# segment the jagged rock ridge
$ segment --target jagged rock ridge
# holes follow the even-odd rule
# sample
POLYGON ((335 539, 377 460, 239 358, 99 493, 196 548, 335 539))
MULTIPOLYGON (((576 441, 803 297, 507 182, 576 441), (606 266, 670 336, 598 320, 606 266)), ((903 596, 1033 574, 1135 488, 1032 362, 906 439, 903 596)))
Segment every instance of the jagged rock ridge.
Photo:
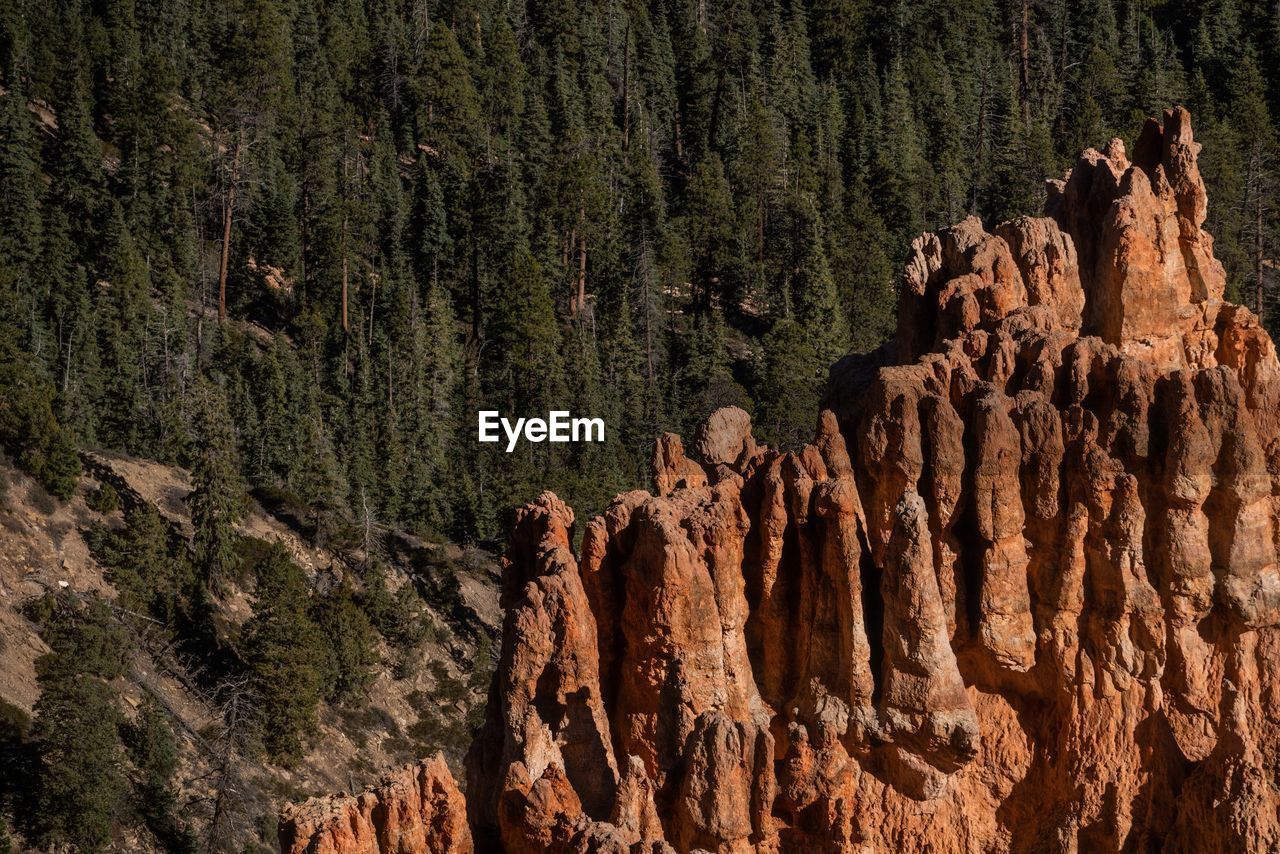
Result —
POLYGON ((416 852, 452 852, 470 854, 473 850, 471 833, 466 820, 465 804, 441 753, 429 760, 405 767, 385 776, 378 785, 357 796, 340 795, 311 799, 303 803, 287 805, 281 813, 280 845, 284 851, 305 851, 311 854, 350 854, 354 852, 388 852, 392 854, 412 854, 416 852))
POLYGON ((783 454, 757 443, 741 410, 714 412, 686 454, 679 436, 662 436, 654 453, 655 493, 627 492, 587 525, 580 556, 569 546, 574 513, 550 493, 519 512, 506 561, 503 647, 483 729, 468 755, 466 808, 477 846, 519 851, 1012 850, 1016 851, 1273 850, 1280 846, 1280 633, 1277 498, 1280 493, 1280 369, 1271 340, 1248 310, 1223 301, 1224 276, 1204 227, 1206 200, 1188 113, 1178 108, 1146 124, 1129 161, 1122 142, 1085 152, 1065 180, 1052 183, 1045 217, 1006 222, 988 234, 976 218, 915 240, 903 280, 897 336, 879 351, 837 364, 813 444, 783 454))

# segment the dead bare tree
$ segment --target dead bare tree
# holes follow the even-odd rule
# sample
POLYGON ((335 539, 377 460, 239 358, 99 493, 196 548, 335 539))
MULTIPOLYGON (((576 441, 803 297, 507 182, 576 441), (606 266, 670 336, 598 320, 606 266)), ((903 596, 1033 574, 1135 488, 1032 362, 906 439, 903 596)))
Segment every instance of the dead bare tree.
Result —
POLYGON ((209 807, 209 818, 204 835, 203 850, 207 852, 239 851, 236 829, 250 825, 247 805, 251 801, 247 781, 243 778, 241 762, 252 734, 252 694, 247 676, 225 681, 219 689, 219 721, 217 733, 212 740, 209 807))
POLYGON ((220 257, 219 278, 218 314, 220 323, 225 322, 227 314, 227 281, 229 265, 232 227, 240 175, 240 164, 245 136, 242 128, 235 135, 228 172, 227 184, 224 193, 222 217, 223 221, 223 234, 220 257))

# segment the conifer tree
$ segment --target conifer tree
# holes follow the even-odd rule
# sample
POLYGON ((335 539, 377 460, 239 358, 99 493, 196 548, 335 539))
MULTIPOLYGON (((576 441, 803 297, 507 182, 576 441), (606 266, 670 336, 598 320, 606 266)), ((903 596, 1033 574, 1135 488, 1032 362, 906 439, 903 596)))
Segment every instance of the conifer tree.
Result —
POLYGON ((282 363, 291 352, 288 344, 276 336, 257 364, 257 380, 254 386, 257 398, 256 407, 259 415, 256 447, 251 460, 252 471, 258 483, 278 486, 287 480, 298 446, 297 423, 291 411, 286 368, 282 363))
POLYGON ((94 133, 86 73, 80 59, 82 54, 74 53, 66 59, 68 67, 60 81, 56 100, 59 128, 56 150, 49 168, 52 180, 51 189, 52 198, 65 214, 73 234, 77 235, 77 260, 92 261, 96 259, 103 224, 113 222, 109 214, 107 189, 102 163, 101 146, 94 133))
POLYGON ((1232 102, 1231 119, 1242 145, 1243 191, 1240 205, 1243 219, 1241 234, 1249 261, 1247 279, 1249 287, 1246 292, 1254 310, 1260 318, 1266 319, 1273 306, 1273 284, 1269 282, 1268 265, 1280 226, 1280 206, 1273 201, 1275 190, 1280 184, 1277 178, 1277 166, 1280 162, 1280 141, 1267 104, 1264 81, 1253 55, 1246 55, 1232 82, 1232 102))
POLYGON ((412 449, 408 482, 415 485, 408 496, 411 517, 433 532, 441 532, 448 523, 448 498, 444 493, 451 476, 448 449, 455 440, 459 425, 458 395, 461 381, 462 357, 454 315, 448 296, 438 284, 431 284, 424 304, 420 308, 415 297, 410 348, 410 393, 404 398, 406 428, 412 449))
MULTIPOLYGON (((74 493, 81 468, 75 445, 69 430, 60 423, 54 412, 55 390, 46 378, 37 373, 22 346, 18 327, 9 321, 0 317, 0 397, 5 403, 0 409, 0 447, 13 456, 20 465, 38 479, 46 489, 59 498, 66 499, 74 493)), ((0 264, 0 301, 13 298, 15 276, 0 264)))
POLYGON ((696 320, 691 332, 688 356, 680 375, 676 395, 677 403, 674 410, 683 414, 682 430, 687 436, 691 434, 704 415, 724 406, 738 406, 750 410, 751 402, 745 391, 734 376, 728 351, 724 317, 718 306, 713 305, 709 312, 696 320))
POLYGON ((706 312, 713 302, 722 300, 730 306, 740 295, 736 266, 739 254, 733 215, 734 205, 722 162, 718 155, 712 154, 699 165, 690 182, 687 227, 693 259, 693 277, 691 299, 695 312, 706 312))
MULTIPOLYGON (((34 273, 33 264, 40 254, 42 230, 38 204, 41 191, 40 165, 32 121, 23 89, 16 86, 0 96, 0 183, 5 189, 0 196, 0 262, 25 278, 34 273)), ((20 303, 14 316, 26 320, 34 316, 34 306, 20 303)), ((27 300, 33 299, 34 294, 29 294, 27 300)))
MULTIPOLYGON (((649 445, 658 429, 690 429, 714 406, 735 402, 754 410, 762 436, 801 442, 831 360, 877 348, 893 330, 898 270, 913 237, 974 213, 990 228, 1008 215, 1041 212, 1044 177, 1061 175, 1083 148, 1136 137, 1144 117, 1184 98, 1193 111, 1216 254, 1226 268, 1228 295, 1258 309, 1274 327, 1275 170, 1280 53, 1262 4, 899 2, 880 10, 861 0, 624 4, 602 7, 380 0, 235 0, 221 4, 110 0, 43 7, 0 1, 0 303, 0 441, 7 455, 60 497, 78 489, 77 443, 192 466, 199 560, 173 566, 217 585, 236 564, 234 520, 247 480, 271 503, 297 501, 319 540, 373 544, 388 525, 421 536, 499 542, 514 506, 551 485, 583 516, 611 489, 644 484, 649 445), (489 406, 527 417, 554 407, 590 408, 608 421, 606 446, 521 446, 518 455, 475 443, 472 412, 489 406), (207 418, 208 382, 217 386, 226 425, 207 418), (215 433, 234 456, 220 469, 206 451, 215 433), (211 310, 225 288, 227 323, 210 324, 211 310)), ((170 615, 175 594, 191 616, 218 598, 198 583, 145 604, 148 582, 112 567, 123 595, 170 615)))
POLYGON ((79 850, 98 850, 106 846, 116 821, 124 816, 126 783, 119 731, 122 721, 110 682, 123 675, 128 647, 105 603, 95 598, 82 605, 68 598, 51 601, 52 615, 41 634, 51 651, 37 660, 36 673, 41 692, 36 704, 32 734, 41 751, 35 824, 44 845, 70 845, 79 850))
POLYGON ((146 330, 151 309, 151 288, 147 266, 130 231, 124 223, 122 213, 117 211, 108 239, 106 268, 108 288, 100 289, 98 303, 98 328, 101 380, 100 395, 96 407, 101 414, 98 424, 99 439, 114 447, 136 451, 147 436, 147 402, 144 396, 146 330))
POLYGON ((511 256, 509 284, 501 295, 490 330, 494 361, 488 375, 495 388, 506 391, 506 411, 545 411, 562 387, 563 376, 561 367, 558 326, 548 284, 539 264, 525 248, 517 248, 511 256))
POLYGON ((129 759, 134 769, 134 789, 136 793, 136 808, 145 824, 168 852, 195 852, 197 848, 195 837, 180 815, 181 804, 173 781, 179 758, 178 747, 167 713, 153 697, 148 697, 143 703, 135 720, 126 729, 125 743, 129 759))
POLYGON ((435 24, 425 47, 422 72, 422 81, 430 81, 419 94, 425 105, 422 134, 443 158, 464 163, 477 148, 479 142, 474 131, 480 125, 481 103, 467 58, 460 46, 453 30, 441 20, 435 24))
POLYGON ((237 536, 234 526, 244 512, 244 492, 241 480, 236 435, 228 414, 225 394, 213 381, 198 379, 194 431, 195 437, 191 467, 193 490, 188 500, 194 531, 194 554, 196 566, 204 582, 216 589, 238 572, 237 536))
POLYGON ((345 507, 346 482, 343 476, 318 402, 312 399, 300 429, 301 455, 291 472, 290 485, 307 508, 314 541, 323 545, 335 532, 335 527, 345 507))
POLYGON ((315 603, 312 610, 312 619, 324 637, 324 655, 321 668, 324 698, 331 702, 350 702, 358 699, 364 689, 373 678, 373 668, 379 661, 373 645, 373 629, 366 614, 358 605, 349 587, 343 584, 315 603))
POLYGON ((315 712, 323 690, 321 663, 325 658, 324 637, 309 616, 309 599, 304 577, 281 544, 272 542, 256 565, 257 576, 252 617, 244 626, 243 657, 250 679, 263 743, 269 756, 286 762, 300 756, 308 739, 315 731, 315 712))

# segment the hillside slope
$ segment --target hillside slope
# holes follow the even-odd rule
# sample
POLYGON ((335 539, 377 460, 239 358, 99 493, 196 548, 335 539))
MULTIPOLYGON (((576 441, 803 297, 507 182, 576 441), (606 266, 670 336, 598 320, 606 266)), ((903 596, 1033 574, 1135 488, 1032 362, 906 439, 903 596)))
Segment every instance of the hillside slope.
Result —
MULTIPOLYGON (((0 474, 6 486, 0 514, 0 699, 7 719, 30 719, 40 694, 35 661, 49 651, 29 610, 44 594, 81 598, 97 594, 108 600, 131 645, 127 673, 111 686, 128 721, 149 698, 157 701, 167 713, 179 746, 178 798, 196 831, 209 820, 208 809, 224 774, 223 740, 227 724, 225 686, 201 673, 201 662, 152 618, 122 605, 90 545, 95 524, 118 530, 125 525, 120 508, 101 512, 89 506, 100 484, 109 483, 125 509, 145 502, 158 510, 175 538, 185 544, 192 534, 187 502, 191 487, 188 472, 151 461, 102 452, 84 452, 85 474, 70 501, 52 499, 37 482, 4 462, 0 474)), ((274 847, 273 823, 259 818, 273 815, 283 799, 362 785, 374 778, 376 770, 427 752, 443 749, 458 770, 491 663, 486 651, 499 619, 493 562, 481 553, 399 539, 386 546, 391 588, 416 584, 424 596, 418 619, 432 630, 411 649, 396 650, 383 641, 371 680, 358 700, 320 707, 317 730, 305 754, 286 766, 271 763, 250 740, 234 749, 230 769, 241 799, 224 838, 209 840, 219 850, 255 840, 274 847)), ((285 520, 255 505, 237 528, 241 537, 282 544, 316 590, 347 580, 359 589, 364 553, 317 548, 285 520)), ((232 638, 251 616, 254 597, 251 580, 230 585, 218 598, 212 620, 222 634, 232 638)), ((119 850, 164 850, 142 829, 125 820, 111 846, 119 850)), ((28 817, 18 814, 14 823, 19 831, 28 817)), ((22 737, 6 730, 0 740, 22 737)))

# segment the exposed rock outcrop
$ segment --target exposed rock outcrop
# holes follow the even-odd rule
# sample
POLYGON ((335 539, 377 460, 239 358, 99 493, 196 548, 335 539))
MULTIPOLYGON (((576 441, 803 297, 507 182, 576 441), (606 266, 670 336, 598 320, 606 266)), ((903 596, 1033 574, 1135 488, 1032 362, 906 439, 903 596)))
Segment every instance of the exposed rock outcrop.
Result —
POLYGON ((468 854, 473 850, 471 833, 467 823, 465 803, 442 756, 438 755, 432 759, 402 768, 384 777, 378 785, 357 796, 342 795, 318 798, 286 806, 281 815, 280 838, 282 851, 291 854, 346 854, 373 852, 392 854, 412 854, 444 852, 468 854))
POLYGON ((1207 206, 1188 114, 1179 108, 1146 125, 1130 161, 1121 142, 1086 152, 1065 180, 1052 183, 1045 218, 1021 218, 986 232, 976 217, 915 240, 903 279, 897 336, 877 352, 837 363, 813 443, 784 454, 754 441, 746 412, 724 409, 707 419, 688 457, 678 436, 663 436, 654 455, 654 493, 628 492, 586 525, 580 557, 570 547, 573 513, 550 493, 520 511, 507 558, 503 647, 485 724, 469 755, 467 808, 477 844, 515 851, 1208 851, 1280 849, 1280 579, 1276 561, 1280 483, 1280 369, 1271 340, 1248 310, 1223 301, 1224 276, 1203 226, 1207 206))

